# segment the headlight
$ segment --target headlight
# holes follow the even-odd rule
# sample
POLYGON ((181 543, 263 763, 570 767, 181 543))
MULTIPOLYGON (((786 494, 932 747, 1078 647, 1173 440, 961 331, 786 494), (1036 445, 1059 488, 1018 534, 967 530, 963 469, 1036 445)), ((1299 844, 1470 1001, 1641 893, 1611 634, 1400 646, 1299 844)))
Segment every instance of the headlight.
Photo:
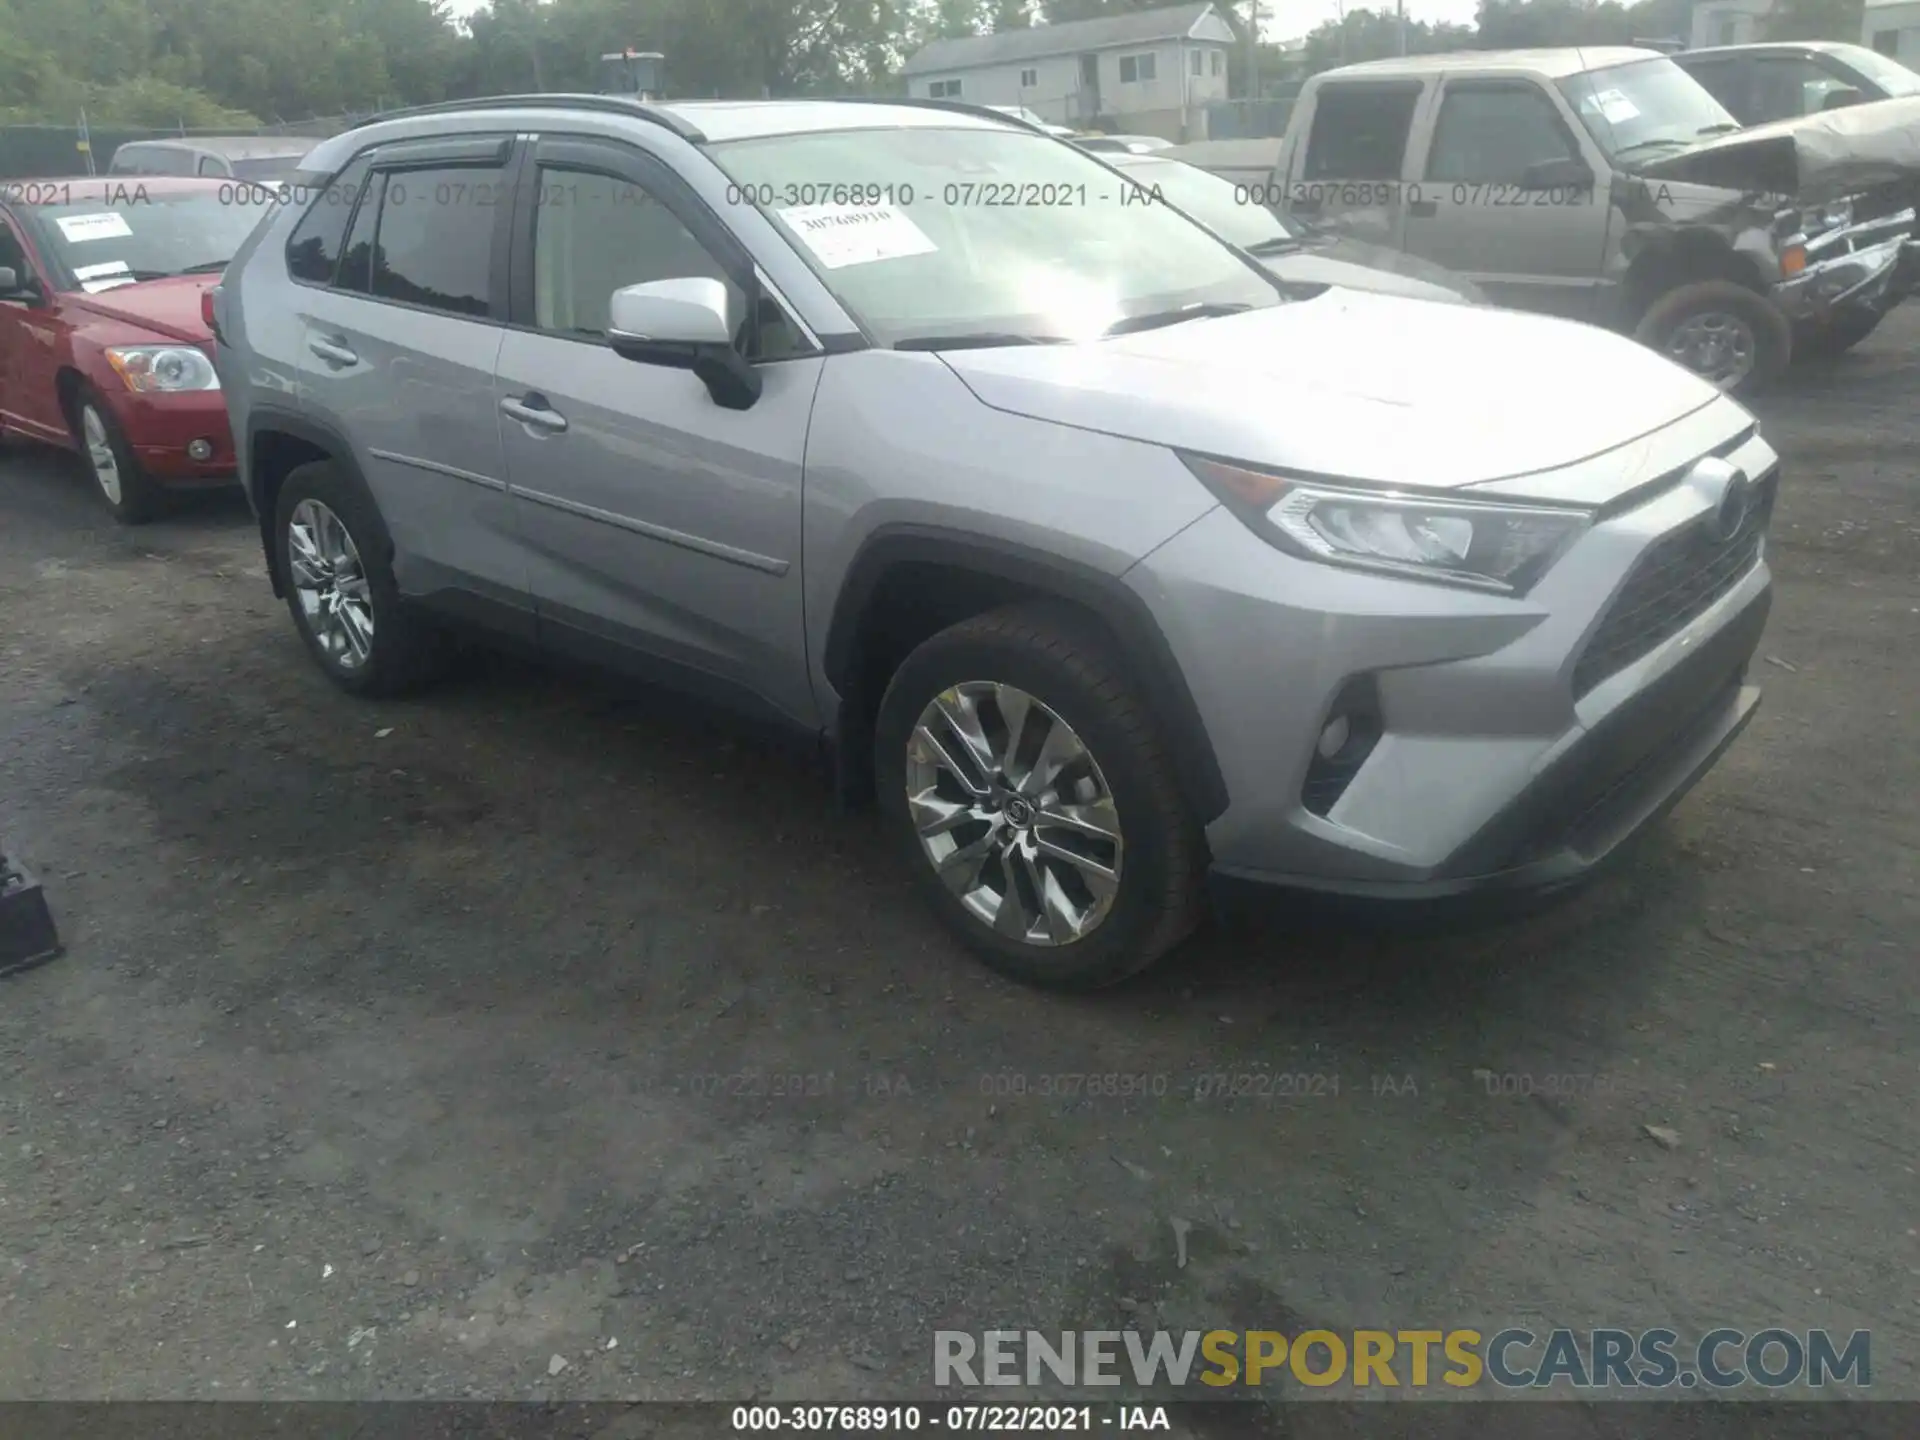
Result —
POLYGON ((1186 463, 1209 488, 1264 538, 1306 559, 1516 595, 1530 588, 1592 522, 1592 512, 1576 508, 1483 503, 1445 495, 1345 488, 1280 476, 1187 455, 1186 463))
POLYGON ((1816 238, 1830 231, 1845 228, 1853 223, 1853 203, 1849 198, 1803 210, 1799 213, 1800 232, 1810 238, 1816 238))
POLYGON ((130 390, 142 392, 175 392, 219 390, 221 386, 212 364, 205 354, 196 348, 177 346, 110 347, 106 352, 108 362, 130 390))

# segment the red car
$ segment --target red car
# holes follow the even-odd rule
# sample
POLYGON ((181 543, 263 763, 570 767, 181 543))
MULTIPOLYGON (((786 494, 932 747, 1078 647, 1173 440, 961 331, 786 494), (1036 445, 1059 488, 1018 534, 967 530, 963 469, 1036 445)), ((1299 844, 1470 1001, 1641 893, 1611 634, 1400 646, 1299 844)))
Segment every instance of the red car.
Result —
POLYGON ((151 519, 167 488, 231 484, 237 473, 224 398, 211 359, 211 331, 203 300, 236 250, 278 195, 274 189, 212 179, 115 176, 0 182, 0 431, 77 450, 114 515, 127 524, 151 519))

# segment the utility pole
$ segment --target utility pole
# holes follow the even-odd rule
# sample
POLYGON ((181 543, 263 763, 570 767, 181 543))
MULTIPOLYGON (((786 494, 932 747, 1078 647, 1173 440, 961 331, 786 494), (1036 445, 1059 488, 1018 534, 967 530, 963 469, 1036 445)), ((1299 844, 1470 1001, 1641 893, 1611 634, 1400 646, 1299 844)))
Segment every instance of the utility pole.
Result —
POLYGON ((1261 0, 1249 0, 1248 11, 1247 100, 1251 101, 1259 99, 1260 83, 1259 71, 1260 67, 1259 52, 1261 21, 1261 0))
POLYGON ((1397 9, 1397 46, 1399 56, 1403 58, 1407 55, 1407 27, 1405 7, 1405 0, 1398 0, 1397 9))

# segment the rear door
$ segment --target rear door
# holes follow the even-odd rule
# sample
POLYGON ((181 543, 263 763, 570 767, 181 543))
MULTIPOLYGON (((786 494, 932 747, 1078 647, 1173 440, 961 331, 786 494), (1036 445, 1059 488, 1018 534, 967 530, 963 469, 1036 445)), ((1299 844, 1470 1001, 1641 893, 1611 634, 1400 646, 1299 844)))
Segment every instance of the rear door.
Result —
POLYGON ((1440 91, 1433 124, 1422 129, 1424 152, 1416 157, 1418 180, 1409 185, 1403 249, 1478 282, 1497 304, 1584 319, 1596 318, 1603 289, 1602 270, 1611 211, 1604 159, 1547 88, 1525 77, 1449 77, 1440 91), (1528 173, 1537 165, 1576 161, 1585 165, 1594 183, 1532 184, 1528 173))
POLYGON ((1404 223, 1402 188, 1406 179, 1410 140, 1428 88, 1420 79, 1382 81, 1325 81, 1314 94, 1300 140, 1288 146, 1279 201, 1283 210, 1299 218, 1369 242, 1399 247, 1404 223))
MULTIPOLYGON (((302 302, 301 408, 350 442, 395 544, 394 570, 402 591, 529 636, 533 626, 507 488, 492 383, 505 323, 511 135, 499 134, 400 143, 376 149, 330 286, 292 286, 302 302)), ((289 247, 290 268, 306 258, 298 231, 289 247)))

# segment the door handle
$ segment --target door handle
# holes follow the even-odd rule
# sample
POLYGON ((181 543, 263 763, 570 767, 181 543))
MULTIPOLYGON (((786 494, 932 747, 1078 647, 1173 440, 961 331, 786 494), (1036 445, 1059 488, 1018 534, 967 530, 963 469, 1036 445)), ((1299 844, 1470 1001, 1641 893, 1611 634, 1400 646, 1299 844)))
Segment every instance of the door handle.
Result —
POLYGON ((1438 206, 1436 201, 1424 200, 1412 200, 1407 203, 1409 216, 1418 217, 1431 217, 1437 215, 1438 206))
POLYGON ((518 421, 553 433, 562 433, 569 427, 566 418, 550 407, 543 396, 535 392, 519 398, 504 398, 498 403, 501 412, 518 421))
POLYGON ((358 355, 340 341, 321 338, 311 338, 309 342, 309 349, 315 355, 331 364, 343 366, 358 364, 358 355))

